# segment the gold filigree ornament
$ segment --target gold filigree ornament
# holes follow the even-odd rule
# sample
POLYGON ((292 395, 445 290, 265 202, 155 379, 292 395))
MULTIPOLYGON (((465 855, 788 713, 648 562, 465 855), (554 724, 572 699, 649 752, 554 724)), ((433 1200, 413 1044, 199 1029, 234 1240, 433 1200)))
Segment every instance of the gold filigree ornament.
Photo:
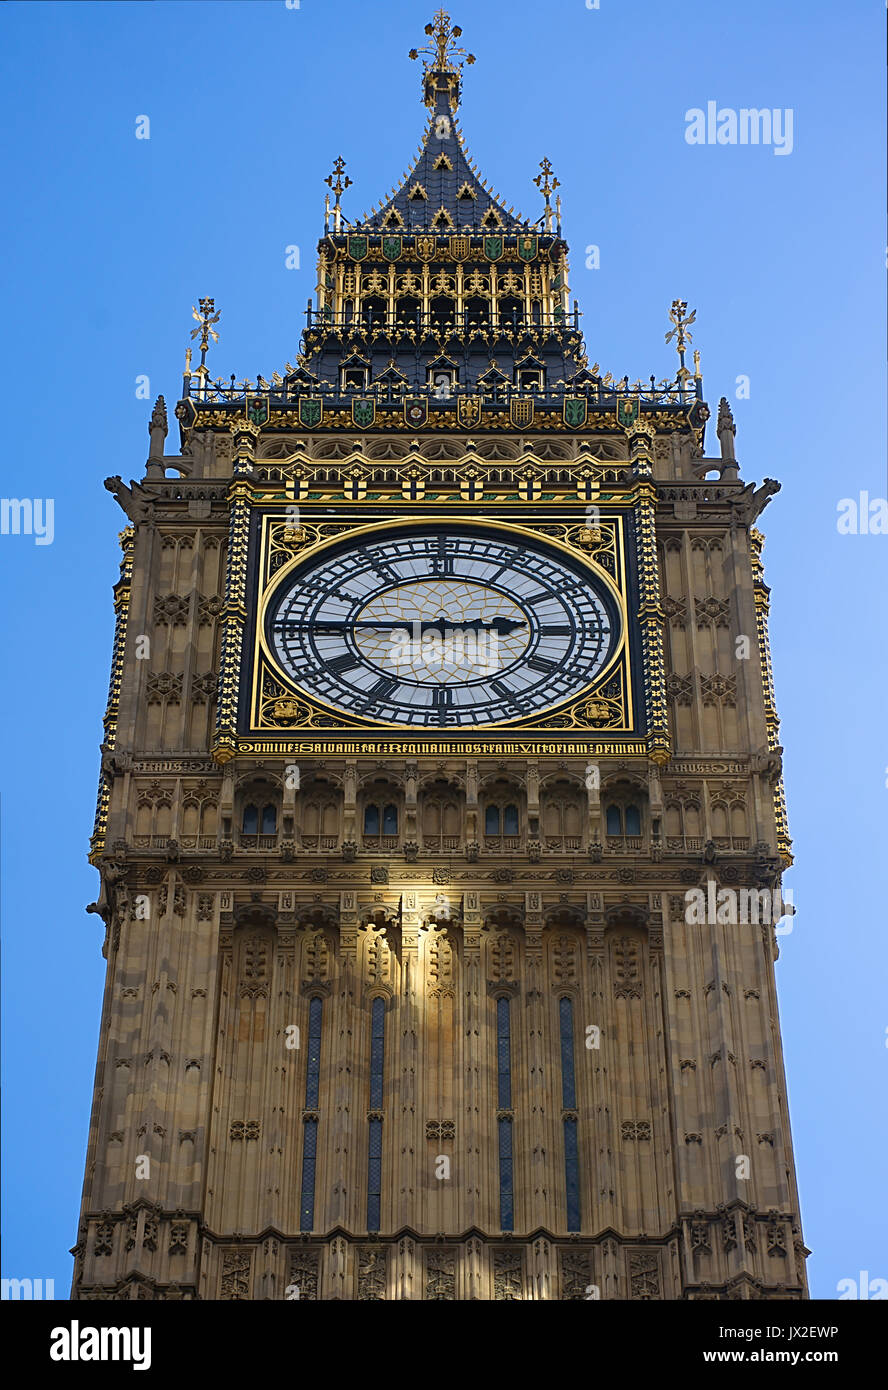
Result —
POLYGON ((282 698, 276 700, 273 705, 273 715, 276 720, 287 723, 298 719, 302 711, 301 703, 294 699, 282 698))
POLYGON ((622 670, 616 670, 605 682, 600 689, 582 696, 560 712, 542 721, 541 727, 549 729, 569 729, 573 730, 594 728, 602 731, 625 727, 627 716, 625 705, 625 689, 622 670))
POLYGON ((578 544, 584 548, 589 549, 599 544, 602 539, 602 531, 600 526, 594 527, 582 528, 578 531, 576 539, 578 544))

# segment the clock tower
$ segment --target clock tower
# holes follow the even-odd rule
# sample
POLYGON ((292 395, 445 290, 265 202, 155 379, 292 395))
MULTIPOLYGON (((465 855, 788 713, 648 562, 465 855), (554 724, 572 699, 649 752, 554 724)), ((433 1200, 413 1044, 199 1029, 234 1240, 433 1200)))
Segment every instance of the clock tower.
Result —
POLYGON ((210 377, 219 313, 201 299, 177 414, 180 452, 167 452, 168 415, 158 398, 142 482, 105 481, 127 514, 92 860, 100 873, 107 979, 73 1290, 74 1298, 511 1300, 805 1298, 806 1282, 775 990, 781 871, 791 863, 767 636, 768 596, 755 521, 778 484, 741 481, 730 408, 719 404, 716 455, 706 456, 707 407, 686 302, 671 305, 676 375, 631 383, 589 362, 571 292, 557 181, 547 159, 536 178, 542 214, 524 218, 491 191, 468 153, 458 118, 465 53, 447 14, 438 11, 421 54, 427 123, 410 173, 369 215, 350 215, 343 160, 331 172, 316 287, 297 361, 255 381, 210 377))

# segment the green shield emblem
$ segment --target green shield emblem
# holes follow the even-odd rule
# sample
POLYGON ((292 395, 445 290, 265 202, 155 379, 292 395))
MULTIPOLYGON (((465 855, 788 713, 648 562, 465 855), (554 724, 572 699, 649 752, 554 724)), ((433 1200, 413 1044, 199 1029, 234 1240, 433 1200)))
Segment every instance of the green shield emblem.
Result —
POLYGON ((402 236, 387 235, 382 237, 382 253, 385 260, 392 262, 398 260, 401 255, 402 249, 402 236))
POLYGON ((375 415, 375 402, 367 399, 352 399, 352 418, 355 425, 362 428, 370 427, 374 423, 375 415))
POLYGON ((564 402, 564 411, 563 416, 565 424, 573 428, 581 427, 586 423, 587 413, 587 402, 585 398, 573 398, 567 397, 564 402))
POLYGON ((313 428, 320 423, 322 416, 322 402, 316 399, 308 398, 301 398, 299 404, 298 413, 299 423, 307 428, 313 428))
POLYGON ((536 259, 538 252, 538 239, 536 235, 526 234, 520 234, 517 239, 517 252, 519 259, 525 262, 530 262, 536 259))
POLYGON ((248 412, 248 418, 253 425, 261 426, 268 421, 268 403, 260 398, 255 398, 251 400, 248 412))
POLYGON ((624 428, 628 428, 637 421, 639 414, 639 401, 636 399, 622 399, 618 401, 617 412, 618 423, 624 428))
POLYGON ((367 256, 369 248, 369 242, 367 236, 351 236, 348 240, 348 253, 351 259, 355 261, 361 261, 367 256))
POLYGON ((503 256, 504 241, 502 236, 488 236, 483 239, 483 252, 486 258, 494 262, 503 256))

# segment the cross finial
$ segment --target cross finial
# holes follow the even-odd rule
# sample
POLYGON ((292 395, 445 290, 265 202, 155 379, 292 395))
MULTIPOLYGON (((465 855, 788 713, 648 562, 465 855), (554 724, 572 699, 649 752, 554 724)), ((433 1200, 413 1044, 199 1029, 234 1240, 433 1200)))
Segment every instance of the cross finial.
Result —
POLYGON ((325 180, 326 184, 330 186, 335 196, 335 207, 339 206, 342 192, 353 183, 347 175, 343 178, 346 165, 341 155, 335 161, 332 172, 325 180))
POLYGON ((550 175, 554 175, 554 170, 547 157, 541 161, 539 166, 542 172, 533 181, 540 189, 545 199, 546 204, 549 205, 551 192, 560 186, 559 180, 553 176, 550 184, 550 175))
POLYGON ((205 367, 205 360, 210 341, 219 342, 219 336, 213 325, 218 322, 221 316, 221 312, 213 313, 214 307, 214 298, 200 298, 199 303, 199 311, 192 305, 192 317, 199 325, 191 333, 192 341, 200 335, 201 367, 205 367))
POLYGON ((560 182, 554 175, 553 168, 548 158, 544 157, 540 164, 541 173, 533 180, 544 196, 546 230, 551 232, 552 222, 552 210, 550 200, 551 193, 560 186, 560 182))

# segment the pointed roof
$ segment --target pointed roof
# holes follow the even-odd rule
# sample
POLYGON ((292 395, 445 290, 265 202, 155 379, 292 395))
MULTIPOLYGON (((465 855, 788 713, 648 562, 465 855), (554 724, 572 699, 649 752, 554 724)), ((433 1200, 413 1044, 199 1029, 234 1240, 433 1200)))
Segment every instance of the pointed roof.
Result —
MULTIPOLYGON (((424 31, 434 39, 434 47, 425 51, 423 86, 425 104, 430 110, 429 121, 412 167, 378 209, 360 221, 362 226, 375 231, 469 231, 514 232, 529 225, 509 210, 486 183, 468 153, 455 115, 460 99, 462 60, 474 62, 473 56, 456 47, 453 41, 462 34, 442 8, 424 31)), ((412 49, 410 56, 417 59, 421 53, 412 49)))

